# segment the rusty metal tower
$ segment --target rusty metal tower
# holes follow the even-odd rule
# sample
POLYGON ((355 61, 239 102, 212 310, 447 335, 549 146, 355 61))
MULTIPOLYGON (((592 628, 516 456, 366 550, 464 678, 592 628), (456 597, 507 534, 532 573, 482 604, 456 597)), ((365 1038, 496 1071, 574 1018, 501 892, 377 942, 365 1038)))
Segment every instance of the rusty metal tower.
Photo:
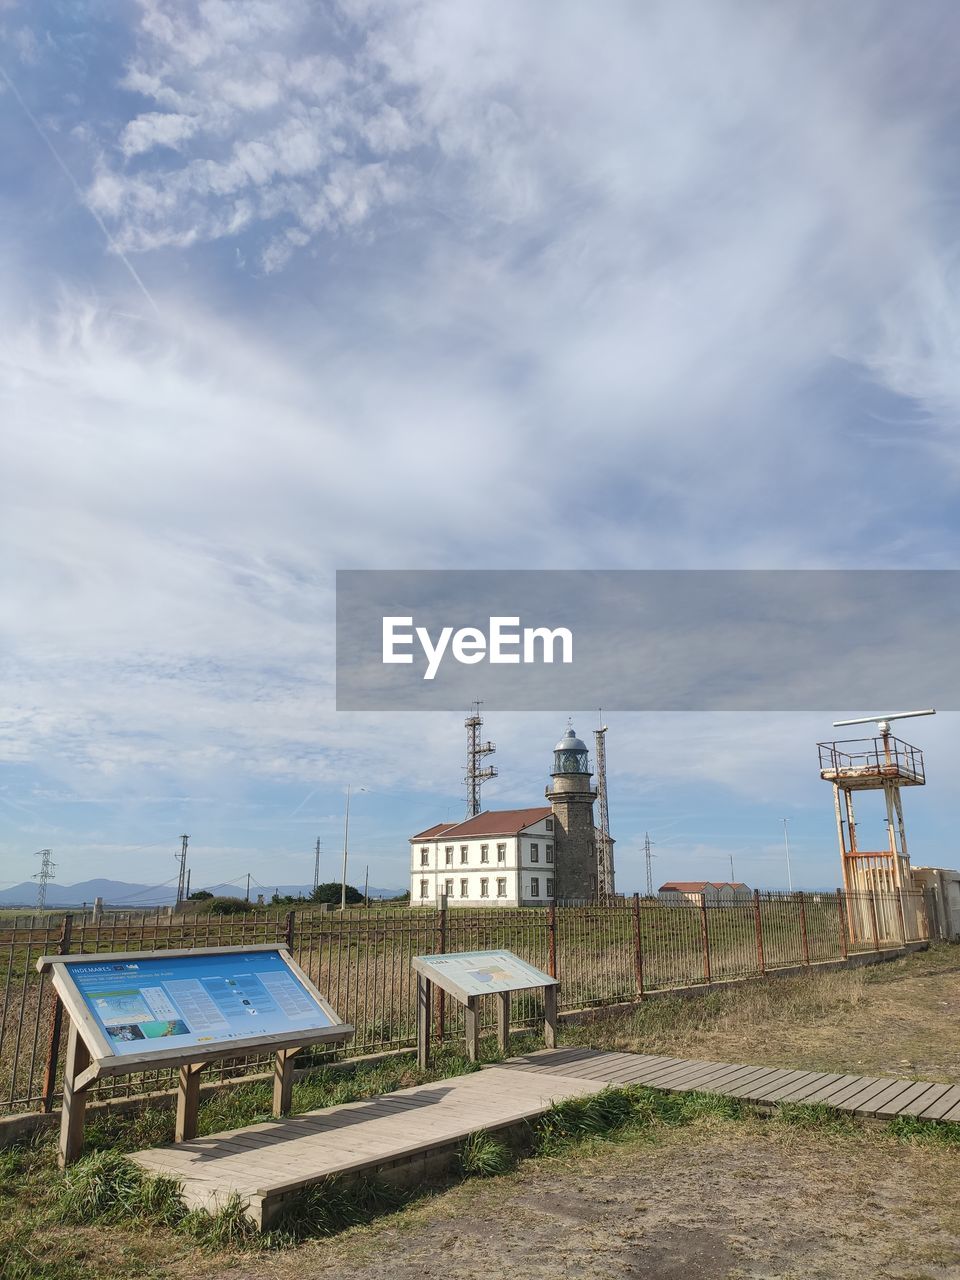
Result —
POLYGON ((615 880, 613 850, 613 841, 610 837, 605 746, 605 737, 608 727, 602 724, 595 732, 595 757, 597 804, 597 895, 599 903, 605 903, 613 899, 615 892, 615 880))
POLYGON ((854 904, 851 914, 851 926, 856 937, 867 932, 859 919, 855 903, 862 897, 880 894, 884 903, 912 886, 912 881, 900 793, 901 787, 926 785, 922 750, 892 736, 890 725, 895 720, 935 714, 932 709, 920 711, 834 722, 835 728, 876 722, 878 733, 872 738, 840 740, 819 743, 820 777, 833 785, 836 818, 844 887, 854 904), (859 846, 853 800, 854 792, 883 790, 886 809, 887 849, 867 850, 859 846))
POLYGON ((481 767, 481 762, 483 758, 495 752, 495 743, 488 741, 482 743, 480 733, 483 722, 480 712, 481 701, 476 701, 473 705, 473 712, 464 721, 467 734, 467 770, 465 776, 465 781, 467 788, 467 819, 481 813, 481 786, 484 781, 494 778, 498 775, 497 767, 492 765, 481 767))

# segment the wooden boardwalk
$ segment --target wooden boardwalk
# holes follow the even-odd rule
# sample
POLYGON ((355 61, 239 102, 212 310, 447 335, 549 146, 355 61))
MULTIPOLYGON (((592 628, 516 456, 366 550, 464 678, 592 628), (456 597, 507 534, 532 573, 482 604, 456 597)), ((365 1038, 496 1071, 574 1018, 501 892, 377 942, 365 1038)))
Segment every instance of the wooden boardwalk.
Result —
POLYGON ((236 1193, 248 1204, 248 1215, 260 1226, 269 1227, 289 1199, 305 1187, 334 1175, 377 1172, 409 1181, 453 1159, 465 1137, 480 1130, 494 1131, 536 1118, 557 1101, 596 1094, 609 1085, 640 1084, 672 1092, 702 1091, 740 1099, 762 1107, 787 1102, 817 1103, 866 1117, 888 1119, 900 1115, 960 1122, 960 1087, 933 1083, 673 1059, 667 1057, 571 1048, 534 1052, 468 1075, 405 1089, 374 1098, 140 1152, 131 1157, 151 1174, 162 1174, 180 1181, 187 1205, 215 1210, 236 1193))

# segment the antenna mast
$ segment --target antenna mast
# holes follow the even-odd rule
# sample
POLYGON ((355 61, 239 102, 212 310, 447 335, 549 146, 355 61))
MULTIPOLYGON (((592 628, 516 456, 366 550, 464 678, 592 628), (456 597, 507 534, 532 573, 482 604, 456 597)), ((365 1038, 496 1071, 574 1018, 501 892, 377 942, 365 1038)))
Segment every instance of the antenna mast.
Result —
POLYGON ((644 848, 646 879, 646 895, 653 898, 653 878, 652 859, 656 856, 652 852, 652 846, 653 842, 650 840, 649 833, 645 831, 644 848))
POLYGON ((315 850, 315 862, 313 888, 315 892, 319 886, 320 863, 321 849, 321 839, 317 836, 315 850))
POLYGON ((465 781, 467 788, 467 819, 481 813, 481 787, 483 782, 498 775, 498 769, 492 765, 481 767, 481 760, 495 751, 495 744, 489 741, 481 742, 480 732, 483 722, 480 713, 481 701, 473 702, 473 713, 466 718, 464 723, 467 733, 467 770, 465 776, 465 781))
POLYGON ((34 856, 38 856, 42 858, 40 871, 31 877, 38 881, 36 908, 39 912, 45 910, 47 886, 48 882, 55 879, 56 864, 52 860, 52 850, 47 848, 36 852, 34 856))
POLYGON ((177 894, 177 904, 178 906, 186 899, 186 892, 187 870, 186 865, 187 849, 189 837, 187 834, 182 834, 181 839, 182 843, 180 852, 174 856, 179 860, 179 874, 177 894))
POLYGON ((598 827, 597 850, 597 882, 598 902, 603 903, 610 901, 614 895, 613 842, 610 837, 606 769, 605 742, 606 726, 602 724, 595 732, 595 758, 597 785, 598 827))

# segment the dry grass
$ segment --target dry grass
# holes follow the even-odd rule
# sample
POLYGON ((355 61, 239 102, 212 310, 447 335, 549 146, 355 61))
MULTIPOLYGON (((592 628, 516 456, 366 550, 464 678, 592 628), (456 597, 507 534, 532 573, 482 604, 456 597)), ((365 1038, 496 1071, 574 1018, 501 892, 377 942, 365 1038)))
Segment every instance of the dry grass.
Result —
POLYGON ((960 948, 942 945, 901 960, 869 968, 773 979, 692 998, 653 997, 636 1014, 600 1020, 568 1029, 567 1040, 605 1048, 813 1070, 907 1076, 946 1082, 960 1081, 960 1041, 954 1031, 960 1012, 960 948))

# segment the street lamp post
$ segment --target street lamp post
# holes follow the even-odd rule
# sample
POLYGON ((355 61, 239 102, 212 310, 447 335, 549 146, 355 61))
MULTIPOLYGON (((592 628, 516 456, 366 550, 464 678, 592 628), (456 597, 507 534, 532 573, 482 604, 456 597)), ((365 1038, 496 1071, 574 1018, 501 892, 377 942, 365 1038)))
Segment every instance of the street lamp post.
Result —
MULTIPOLYGON (((346 795, 345 812, 341 892, 341 911, 346 909, 346 897, 348 850, 349 814, 350 806, 351 786, 348 782, 346 795)), ((359 791, 363 792, 367 789, 360 786, 359 791)))
POLYGON ((788 882, 788 889, 792 894, 793 891, 791 865, 787 826, 788 820, 785 816, 783 820, 785 853, 788 882))

